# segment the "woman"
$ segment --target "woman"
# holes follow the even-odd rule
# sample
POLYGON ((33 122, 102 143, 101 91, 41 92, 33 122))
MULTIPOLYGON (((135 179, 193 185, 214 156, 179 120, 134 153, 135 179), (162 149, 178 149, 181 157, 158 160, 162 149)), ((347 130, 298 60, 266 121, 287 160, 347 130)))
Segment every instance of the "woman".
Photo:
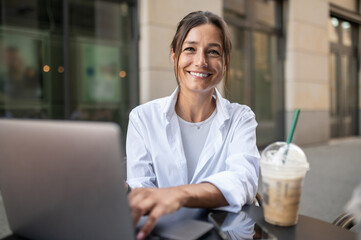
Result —
POLYGON ((171 96, 149 102, 134 109, 130 114, 127 141, 127 183, 133 189, 129 195, 129 199, 133 220, 135 225, 143 214, 150 214, 138 235, 137 239, 143 239, 153 228, 160 216, 176 211, 181 207, 221 208, 230 211, 239 211, 244 204, 252 202, 257 190, 259 162, 259 155, 256 145, 255 129, 257 125, 254 114, 247 106, 231 103, 222 97, 216 88, 229 69, 231 46, 229 33, 225 22, 214 13, 198 11, 189 14, 180 21, 171 45, 171 54, 178 86, 171 96))

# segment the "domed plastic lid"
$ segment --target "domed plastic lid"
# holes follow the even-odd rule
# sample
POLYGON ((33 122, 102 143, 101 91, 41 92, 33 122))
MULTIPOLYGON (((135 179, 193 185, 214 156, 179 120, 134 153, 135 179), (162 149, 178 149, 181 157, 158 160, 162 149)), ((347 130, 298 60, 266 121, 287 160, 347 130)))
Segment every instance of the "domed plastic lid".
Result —
POLYGON ((308 170, 309 168, 309 164, 307 160, 306 156, 302 149, 296 145, 292 143, 288 144, 285 142, 276 142, 271 144, 264 149, 261 155, 261 168, 263 164, 263 166, 280 168, 291 169, 295 169, 293 168, 308 170))

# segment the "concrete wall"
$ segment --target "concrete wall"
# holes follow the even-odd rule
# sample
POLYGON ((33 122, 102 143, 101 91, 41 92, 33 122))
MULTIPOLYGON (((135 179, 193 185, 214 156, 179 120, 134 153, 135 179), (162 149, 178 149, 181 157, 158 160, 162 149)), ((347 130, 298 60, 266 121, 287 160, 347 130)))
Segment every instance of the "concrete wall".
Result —
POLYGON ((329 3, 324 0, 290 0, 288 3, 288 13, 285 72, 285 100, 286 134, 288 134, 295 109, 300 107, 301 113, 295 134, 294 141, 299 144, 307 144, 311 143, 324 142, 329 139, 329 104, 330 100, 329 85, 329 62, 328 58, 329 52, 328 27, 329 13, 329 3))
POLYGON ((140 79, 140 103, 144 103, 153 99, 165 96, 170 95, 177 86, 173 71, 173 65, 170 56, 170 43, 175 33, 178 22, 186 15, 192 11, 201 10, 206 10, 211 11, 221 16, 223 15, 223 0, 185 0, 181 1, 175 0, 141 0, 139 2, 140 13, 139 11, 140 25, 140 47, 139 51, 140 79))

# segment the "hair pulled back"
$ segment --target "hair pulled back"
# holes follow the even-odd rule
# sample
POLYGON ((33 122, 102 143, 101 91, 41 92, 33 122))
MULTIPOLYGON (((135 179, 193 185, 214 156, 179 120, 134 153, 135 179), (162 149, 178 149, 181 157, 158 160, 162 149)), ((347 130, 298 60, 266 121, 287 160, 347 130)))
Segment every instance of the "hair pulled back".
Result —
POLYGON ((227 81, 230 62, 230 57, 232 46, 231 42, 230 35, 227 25, 223 19, 217 15, 211 12, 207 11, 196 11, 190 13, 183 18, 179 23, 171 44, 171 48, 175 55, 174 62, 174 70, 177 81, 179 84, 178 75, 178 68, 179 56, 180 56, 183 43, 189 31, 193 28, 200 25, 205 24, 213 24, 221 30, 223 43, 223 57, 226 70, 225 80, 227 81))

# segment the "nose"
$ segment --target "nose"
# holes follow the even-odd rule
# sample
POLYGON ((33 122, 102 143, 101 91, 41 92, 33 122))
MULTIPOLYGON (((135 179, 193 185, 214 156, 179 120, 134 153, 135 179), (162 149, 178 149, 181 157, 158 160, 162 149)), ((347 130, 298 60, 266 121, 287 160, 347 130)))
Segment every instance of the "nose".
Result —
POLYGON ((198 51, 196 55, 195 63, 197 67, 199 67, 203 68, 208 66, 206 55, 204 51, 198 51))

